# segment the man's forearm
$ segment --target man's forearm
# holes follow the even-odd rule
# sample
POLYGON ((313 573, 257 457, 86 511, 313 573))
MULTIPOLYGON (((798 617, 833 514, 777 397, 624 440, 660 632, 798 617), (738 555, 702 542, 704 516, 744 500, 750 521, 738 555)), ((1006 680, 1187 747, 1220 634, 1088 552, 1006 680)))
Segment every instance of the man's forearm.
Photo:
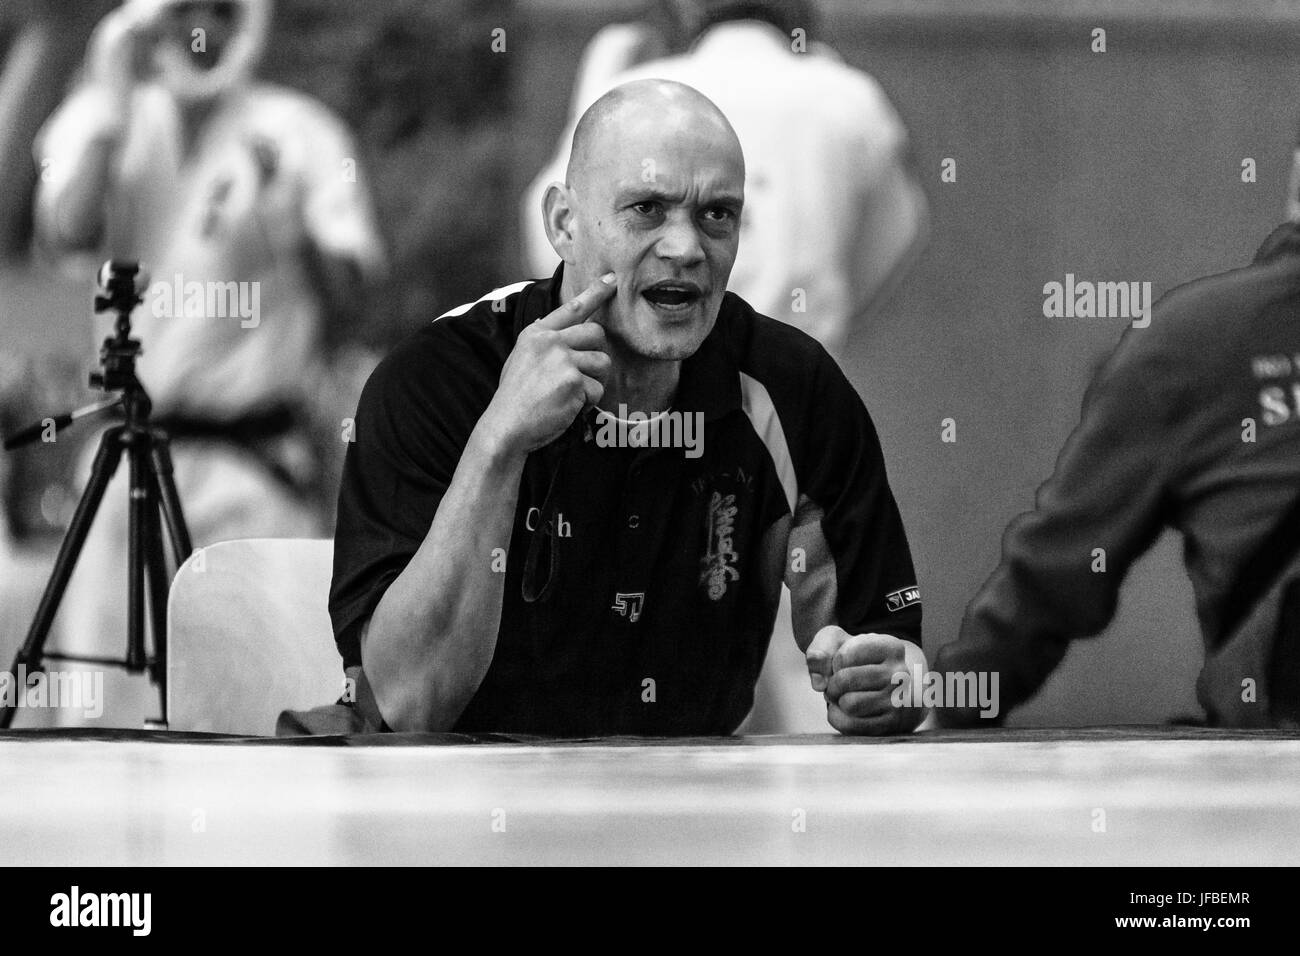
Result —
POLYGON ((601 382, 610 369, 603 326, 586 321, 616 293, 616 275, 608 272, 549 314, 522 329, 502 369, 495 394, 470 435, 423 541, 407 566, 386 591, 370 619, 361 641, 362 662, 384 719, 395 730, 445 730, 453 727, 486 676, 493 658, 501 618, 505 576, 498 559, 509 549, 526 456, 560 437, 585 406, 597 404, 603 393, 601 382))
POLYGON ((505 575, 494 568, 494 549, 508 550, 525 455, 503 451, 500 443, 481 424, 471 436, 423 543, 400 576, 388 588, 371 618, 362 646, 363 663, 385 721, 395 730, 446 730, 453 726, 486 675, 494 653, 500 620, 505 575))

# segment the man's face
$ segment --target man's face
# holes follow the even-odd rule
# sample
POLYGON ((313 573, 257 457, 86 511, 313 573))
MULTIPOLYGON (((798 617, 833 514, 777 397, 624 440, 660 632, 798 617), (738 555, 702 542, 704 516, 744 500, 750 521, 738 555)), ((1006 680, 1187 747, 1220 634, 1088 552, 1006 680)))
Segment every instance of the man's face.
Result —
POLYGON ((574 190, 574 238, 570 268, 576 269, 579 287, 612 270, 618 277, 618 292, 598 318, 613 340, 635 355, 655 360, 680 360, 692 355, 713 327, 737 253, 745 167, 738 148, 707 126, 684 124, 647 124, 618 132, 574 190))
POLYGON ((187 52, 189 65, 197 71, 207 71, 216 66, 239 29, 242 6, 233 0, 194 0, 168 6, 160 15, 156 26, 157 42, 182 48, 187 52))

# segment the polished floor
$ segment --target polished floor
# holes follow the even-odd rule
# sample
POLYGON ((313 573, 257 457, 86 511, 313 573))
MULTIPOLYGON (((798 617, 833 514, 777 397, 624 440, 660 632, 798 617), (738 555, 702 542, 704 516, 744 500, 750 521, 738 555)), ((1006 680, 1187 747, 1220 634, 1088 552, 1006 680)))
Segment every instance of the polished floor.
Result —
POLYGON ((0 736, 0 864, 671 864, 1293 864, 1300 863, 1300 735, 1114 729, 1085 731, 987 731, 869 742, 834 737, 645 742, 429 744, 434 738, 396 736, 386 744, 335 737, 328 746, 165 735, 11 732, 0 736))

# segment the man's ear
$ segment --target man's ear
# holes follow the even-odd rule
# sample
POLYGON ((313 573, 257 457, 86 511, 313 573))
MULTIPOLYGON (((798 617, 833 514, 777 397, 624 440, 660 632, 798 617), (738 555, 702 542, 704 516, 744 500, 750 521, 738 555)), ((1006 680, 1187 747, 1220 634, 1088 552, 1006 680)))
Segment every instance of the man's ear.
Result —
POLYGON ((561 182, 553 182, 547 187, 543 199, 543 220, 548 239, 555 252, 567 263, 571 263, 574 240, 574 225, 575 215, 568 187, 561 182))

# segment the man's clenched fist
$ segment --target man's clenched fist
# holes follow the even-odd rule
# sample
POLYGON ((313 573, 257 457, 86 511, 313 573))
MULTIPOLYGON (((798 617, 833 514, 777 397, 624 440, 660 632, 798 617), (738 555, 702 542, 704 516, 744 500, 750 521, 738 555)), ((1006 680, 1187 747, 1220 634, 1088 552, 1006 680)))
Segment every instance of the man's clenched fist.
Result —
POLYGON ((832 727, 843 734, 878 735, 911 732, 925 716, 924 708, 895 706, 894 699, 911 700, 910 682, 913 669, 925 670, 925 660, 921 649, 911 642, 891 635, 875 633, 851 635, 839 626, 830 625, 819 630, 806 650, 806 661, 813 689, 824 694, 828 705, 827 718, 832 727), (901 682, 904 690, 896 694, 901 682))

